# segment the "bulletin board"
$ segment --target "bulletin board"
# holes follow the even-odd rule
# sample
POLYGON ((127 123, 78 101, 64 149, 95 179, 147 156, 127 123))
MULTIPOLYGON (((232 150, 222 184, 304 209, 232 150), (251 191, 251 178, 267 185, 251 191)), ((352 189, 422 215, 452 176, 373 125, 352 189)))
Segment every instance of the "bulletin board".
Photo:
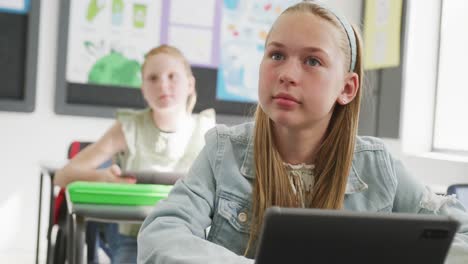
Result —
POLYGON ((62 0, 61 3, 56 90, 56 113, 64 114, 109 117, 113 116, 116 108, 126 107, 133 108, 144 108, 145 104, 140 91, 141 82, 140 69, 145 53, 152 48, 161 44, 170 44, 180 49, 190 62, 195 76, 198 96, 195 112, 208 108, 214 108, 218 114, 235 115, 249 115, 257 102, 258 68, 263 55, 265 38, 272 23, 285 7, 299 1, 271 0, 144 0, 62 0))
POLYGON ((0 0, 0 78, 1 82, 0 91, 0 111, 33 112, 35 107, 35 95, 39 25, 40 0, 33 1, 27 0, 0 0))
POLYGON ((364 19, 364 30, 363 39, 366 44, 366 48, 364 52, 364 67, 366 70, 370 70, 397 67, 400 65, 401 28, 403 4, 403 0, 368 0, 365 2, 364 19))

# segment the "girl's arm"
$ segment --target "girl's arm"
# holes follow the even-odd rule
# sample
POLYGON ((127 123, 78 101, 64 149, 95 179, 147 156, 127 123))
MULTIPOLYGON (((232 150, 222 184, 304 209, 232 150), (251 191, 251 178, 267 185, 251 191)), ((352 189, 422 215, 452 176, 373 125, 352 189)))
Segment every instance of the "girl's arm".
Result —
POLYGON ((216 175, 215 161, 217 154, 217 142, 215 128, 207 133, 206 138, 207 143, 193 164, 187 176, 176 183, 167 199, 158 203, 151 214, 145 220, 140 230, 138 238, 138 263, 150 263, 155 264, 170 263, 205 264, 234 263, 239 264, 248 263, 252 264, 253 260, 237 255, 230 250, 205 239, 205 229, 211 225, 214 208, 216 189, 215 173, 216 175))
POLYGON ((89 181, 112 182, 135 182, 134 179, 126 177, 121 177, 121 172, 119 167, 115 164, 106 169, 97 169, 100 165, 109 160, 117 153, 127 149, 126 143, 120 122, 117 121, 98 141, 90 145, 77 154, 65 167, 57 171, 54 178, 54 184, 64 187, 70 183, 76 181, 89 181))
POLYGON ((451 196, 445 196, 437 195, 409 174, 401 162, 393 159, 393 167, 395 171, 398 183, 397 190, 394 202, 394 211, 426 214, 445 215, 449 215, 458 220, 461 225, 453 241, 448 255, 446 261, 449 264, 468 263, 468 213, 458 200, 451 196))

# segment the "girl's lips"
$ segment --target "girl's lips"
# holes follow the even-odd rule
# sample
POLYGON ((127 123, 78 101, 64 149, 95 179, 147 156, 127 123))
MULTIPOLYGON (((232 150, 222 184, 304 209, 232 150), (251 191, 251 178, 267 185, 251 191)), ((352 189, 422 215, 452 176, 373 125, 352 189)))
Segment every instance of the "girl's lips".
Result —
POLYGON ((169 98, 172 96, 168 95, 163 95, 159 96, 159 98, 160 100, 169 98))
POLYGON ((274 100, 291 101, 295 103, 300 104, 299 100, 298 100, 294 97, 288 94, 284 93, 280 93, 278 94, 273 96, 273 98, 274 100))
POLYGON ((294 97, 287 94, 281 93, 274 96, 273 95, 273 100, 276 104, 282 108, 284 108, 288 109, 300 104, 299 100, 295 99, 294 97))

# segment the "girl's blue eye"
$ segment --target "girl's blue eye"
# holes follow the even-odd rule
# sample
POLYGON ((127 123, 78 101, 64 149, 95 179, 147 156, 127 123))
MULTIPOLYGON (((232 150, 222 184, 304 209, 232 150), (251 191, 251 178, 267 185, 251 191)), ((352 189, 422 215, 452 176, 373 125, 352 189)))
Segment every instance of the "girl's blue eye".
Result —
POLYGON ((271 59, 276 60, 281 60, 285 57, 281 54, 279 53, 272 53, 270 56, 271 59))
POLYGON ((320 61, 315 58, 311 57, 308 57, 305 62, 306 64, 310 66, 314 66, 321 65, 320 61))

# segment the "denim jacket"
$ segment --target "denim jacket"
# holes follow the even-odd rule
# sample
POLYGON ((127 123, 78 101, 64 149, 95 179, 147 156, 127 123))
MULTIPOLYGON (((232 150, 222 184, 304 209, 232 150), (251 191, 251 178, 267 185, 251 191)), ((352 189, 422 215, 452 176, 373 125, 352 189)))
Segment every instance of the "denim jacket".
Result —
MULTIPOLYGON (((201 264, 216 263, 253 263, 253 255, 243 256, 249 238, 252 186, 255 175, 253 163, 253 123, 248 123, 230 128, 220 125, 206 133, 206 145, 192 166, 187 176, 177 182, 166 200, 159 202, 143 224, 138 237, 138 263, 197 263, 201 264), (205 230, 210 227, 209 232, 206 236, 205 230)), ((447 263, 468 263, 468 216, 463 207, 455 198, 436 195, 423 185, 409 175, 401 163, 390 155, 381 140, 370 137, 357 137, 352 166, 348 179, 345 195, 344 210, 375 212, 398 212, 451 215, 457 218, 462 224, 449 252, 447 263)))

